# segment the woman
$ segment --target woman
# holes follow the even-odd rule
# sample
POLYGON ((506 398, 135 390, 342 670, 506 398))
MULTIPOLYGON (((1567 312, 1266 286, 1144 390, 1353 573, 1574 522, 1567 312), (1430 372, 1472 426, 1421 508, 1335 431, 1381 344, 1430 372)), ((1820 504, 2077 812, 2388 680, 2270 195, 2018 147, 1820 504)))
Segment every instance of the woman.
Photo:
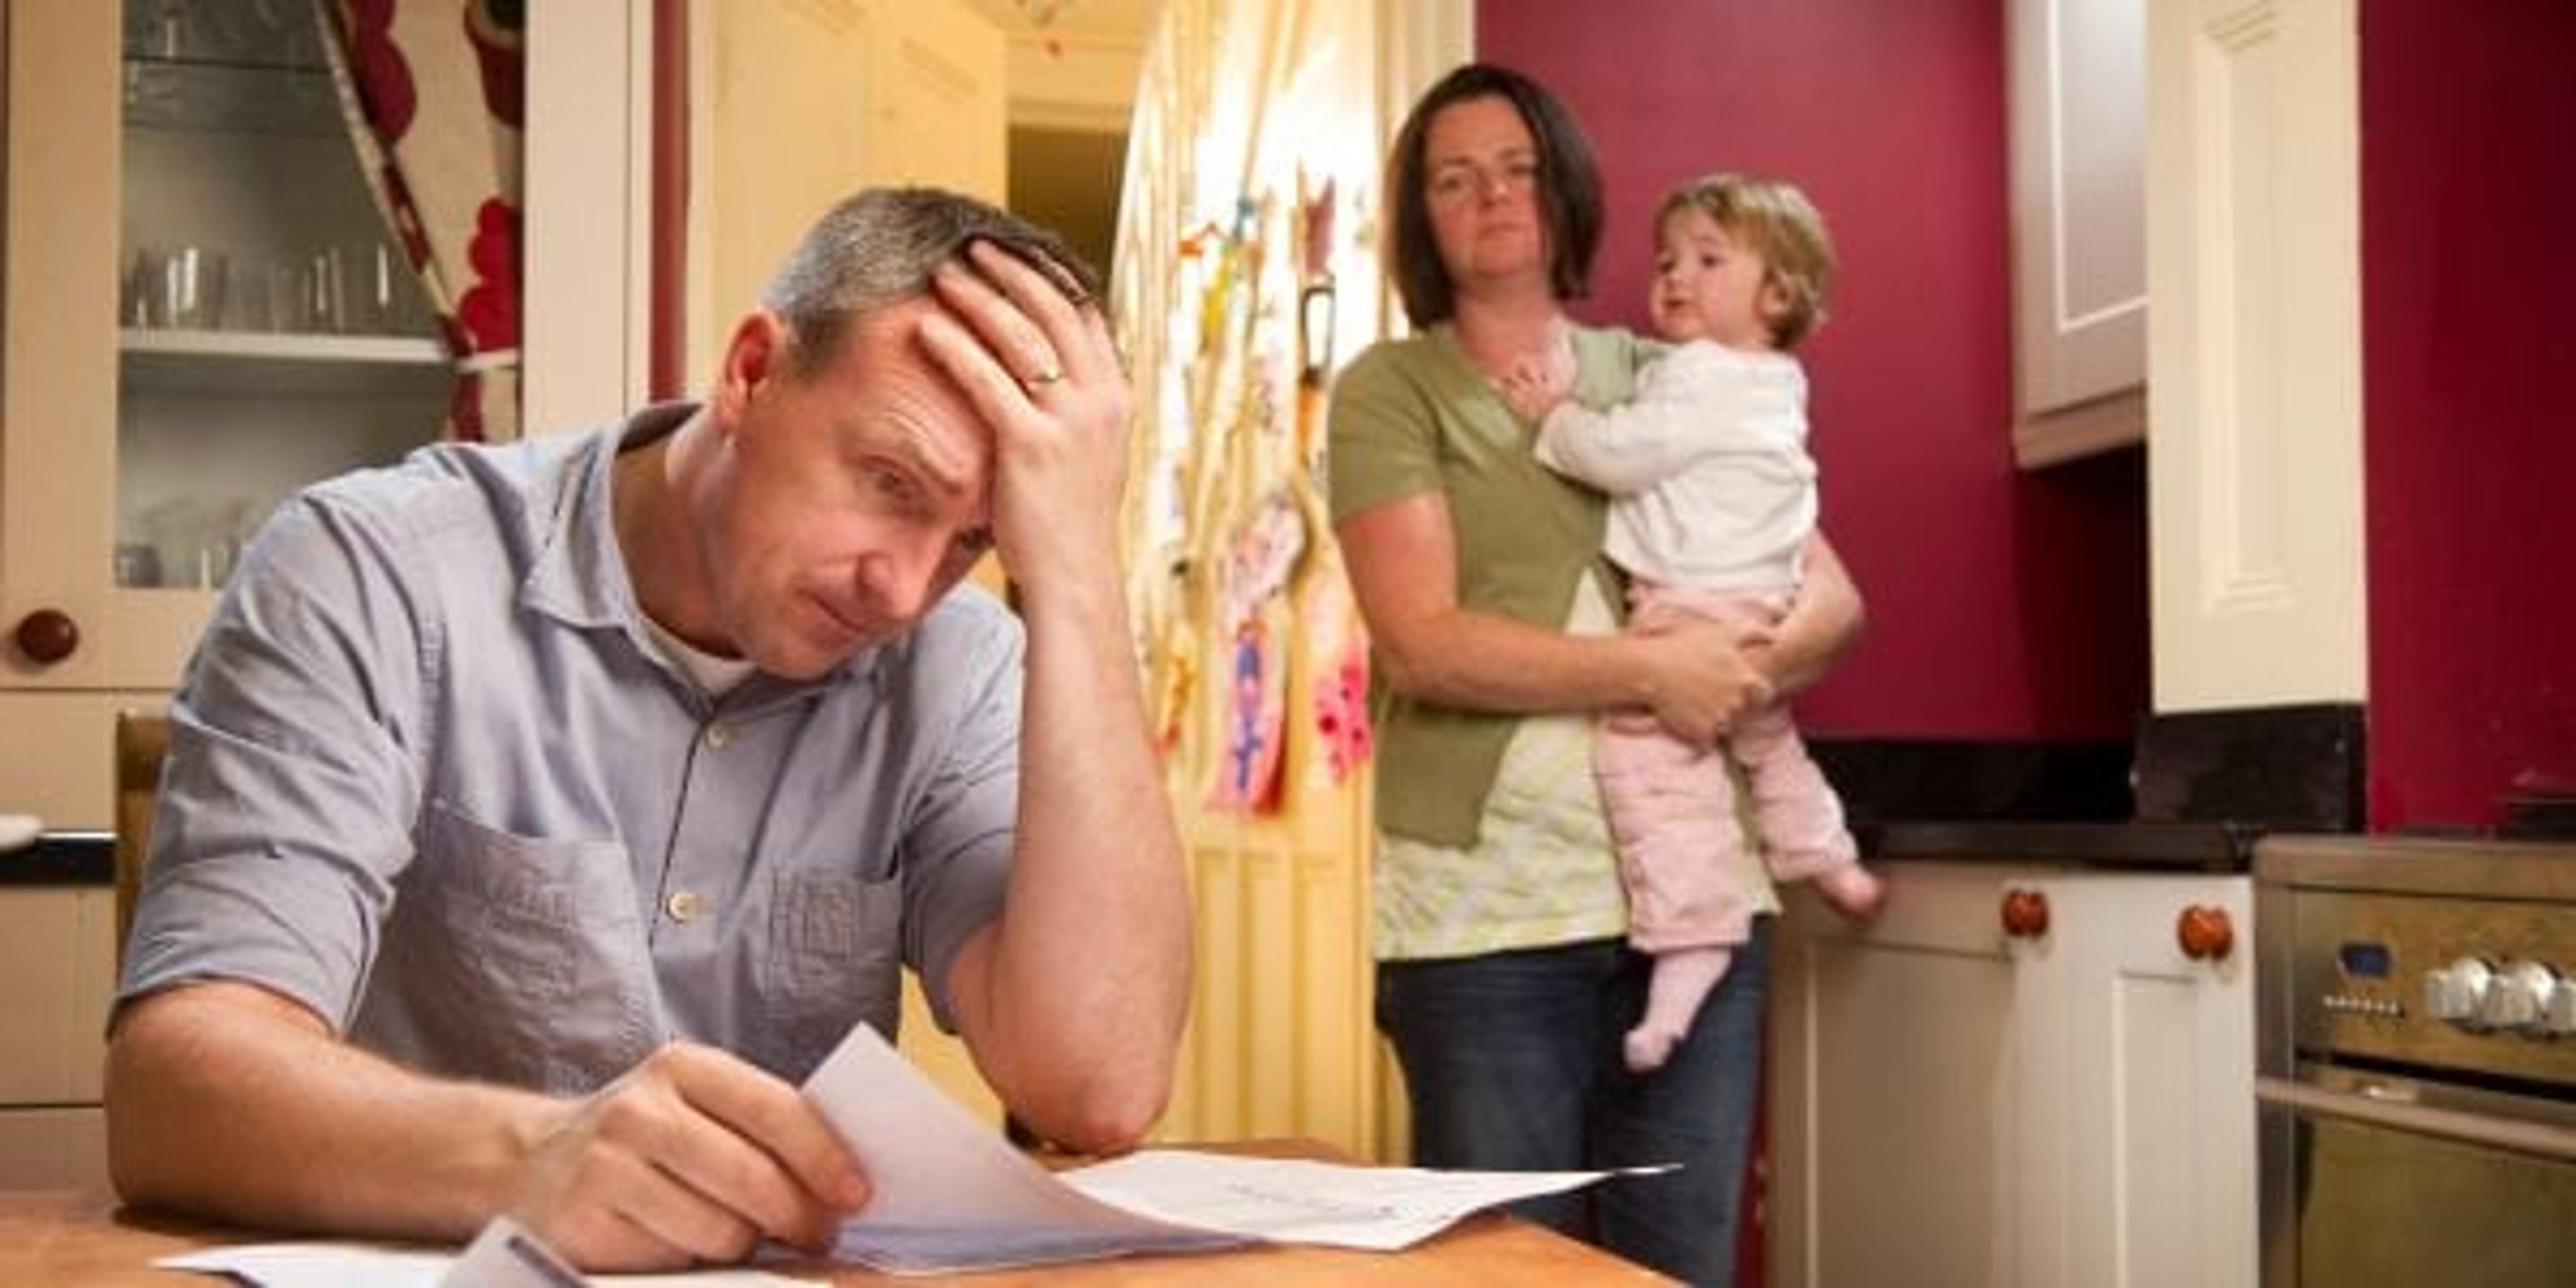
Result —
MULTIPOLYGON (((1859 626, 1858 596, 1827 545, 1813 542, 1804 590, 1773 638, 1740 638, 1706 621, 1620 636, 1604 545, 1603 499, 1547 472, 1532 456, 1533 429, 1503 404, 1496 384, 1525 361, 1573 369, 1576 396, 1596 406, 1626 400, 1647 350, 1629 333, 1574 326, 1562 306, 1584 291, 1601 221, 1597 167, 1570 114, 1533 80, 1504 68, 1469 64, 1437 83, 1411 112, 1388 159, 1389 267, 1417 335, 1371 347, 1339 378, 1331 418, 1332 503, 1338 535, 1377 655, 1381 720, 1374 914, 1378 1024, 1394 1044, 1410 1090, 1417 1165, 1562 1170, 1681 1162, 1680 1171, 1612 1181, 1586 1196, 1536 1201, 1524 1213, 1693 1283, 1727 1283, 1757 1085, 1771 916, 1760 916, 1739 961, 1663 1069, 1641 1077, 1624 1069, 1620 1037, 1640 1015, 1650 960, 1624 946, 1625 913, 1611 842, 1587 763, 1593 714, 1626 709, 1704 747, 1752 703, 1811 681, 1859 626)), ((1777 911, 1758 857, 1745 856, 1761 912, 1777 911)))

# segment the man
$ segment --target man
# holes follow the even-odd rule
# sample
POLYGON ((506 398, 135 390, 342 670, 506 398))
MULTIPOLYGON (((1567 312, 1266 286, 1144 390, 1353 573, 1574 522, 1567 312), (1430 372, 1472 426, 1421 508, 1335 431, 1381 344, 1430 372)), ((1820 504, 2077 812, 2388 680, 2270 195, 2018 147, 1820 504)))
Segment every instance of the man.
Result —
POLYGON ((705 403, 649 409, 603 434, 495 449, 450 446, 314 488, 281 510, 247 556, 177 695, 161 812, 111 1035, 107 1094, 112 1175, 126 1198, 274 1228, 458 1240, 506 1210, 585 1267, 635 1268, 743 1258, 764 1236, 818 1249, 869 1194, 864 1169, 793 1088, 857 1021, 894 1031, 900 964, 912 964, 1000 1097, 1037 1132, 1081 1149, 1131 1144, 1161 1112, 1186 1006, 1189 944, 1184 870, 1146 735, 1115 552, 1128 394, 1088 276, 1051 236, 969 199, 919 190, 863 193, 824 216, 731 337, 705 403), (1019 585, 1021 623, 958 580, 991 545, 1019 585))

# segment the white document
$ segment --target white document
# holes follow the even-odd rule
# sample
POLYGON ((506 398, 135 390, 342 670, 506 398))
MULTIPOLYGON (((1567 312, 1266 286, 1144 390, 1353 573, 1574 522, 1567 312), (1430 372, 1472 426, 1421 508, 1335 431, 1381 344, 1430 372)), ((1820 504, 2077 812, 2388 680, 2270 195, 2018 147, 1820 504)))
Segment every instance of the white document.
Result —
POLYGON ((1575 1189, 1614 1174, 1646 1174, 1671 1168, 1565 1172, 1456 1171, 1341 1165, 1308 1160, 1255 1158, 1182 1150, 1150 1150, 1062 1174, 1063 1181, 1105 1202, 1192 1226, 1273 1241, 1384 1251, 1403 1249, 1476 1212, 1505 1202, 1575 1189))
POLYGON ((1450 1172, 1336 1165, 1173 1150, 1149 1151, 1058 1175, 1040 1168, 931 1085, 867 1026, 859 1025, 803 1088, 852 1148, 877 1189, 869 1208, 843 1225, 834 1255, 895 1273, 925 1273, 1090 1259, 1142 1252, 1198 1251, 1267 1241, 1388 1250, 1404 1248, 1481 1209, 1521 1198, 1573 1189, 1611 1175, 1606 1172, 1450 1172))
POLYGON ((1139 1252, 1193 1251, 1242 1245, 1242 1236, 1170 1223, 1101 1203, 1064 1184, 1021 1154, 991 1125, 977 1120, 925 1079, 867 1025, 861 1023, 808 1079, 802 1091, 850 1145, 875 1188, 866 1210, 843 1224, 833 1256, 894 1273, 925 1273, 1098 1259, 1139 1252))
MULTIPOLYGON (((1157 1149, 1056 1175, 1042 1169, 928 1082, 864 1023, 810 1076, 802 1091, 849 1144, 875 1187, 871 1202, 840 1229, 832 1257, 899 1274, 924 1274, 1101 1259, 1131 1254, 1206 1251, 1273 1241, 1387 1251, 1409 1247, 1475 1211, 1523 1198, 1575 1189, 1614 1172, 1472 1172, 1354 1166, 1157 1149)), ((451 1251, 355 1242, 303 1242, 210 1249, 156 1261, 163 1268, 232 1274, 267 1288, 322 1288, 353 1284, 437 1288, 459 1258, 451 1251)), ((755 1288, 804 1282, 749 1269, 654 1276, 593 1276, 595 1283, 755 1288)), ((507 1251, 506 1229, 496 1222, 476 1248, 507 1251)))
POLYGON ((544 1242, 506 1215, 492 1218, 442 1276, 439 1288, 583 1288, 591 1282, 567 1263, 544 1242))
MULTIPOLYGON (((213 1248, 155 1260, 155 1268, 231 1276, 263 1288, 441 1288, 462 1258, 455 1250, 360 1242, 296 1242, 213 1248)), ((606 1274, 574 1279, 571 1283, 639 1288, 788 1288, 817 1282, 747 1269, 716 1269, 668 1274, 606 1274)))

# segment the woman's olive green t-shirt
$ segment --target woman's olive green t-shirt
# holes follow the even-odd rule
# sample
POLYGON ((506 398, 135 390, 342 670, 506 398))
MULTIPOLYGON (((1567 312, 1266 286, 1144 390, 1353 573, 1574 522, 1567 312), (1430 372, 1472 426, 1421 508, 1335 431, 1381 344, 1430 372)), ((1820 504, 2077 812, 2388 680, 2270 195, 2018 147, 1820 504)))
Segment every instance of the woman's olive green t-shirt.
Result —
MULTIPOLYGON (((1463 710, 1410 700, 1387 684, 1381 667, 1371 695, 1378 744, 1376 819, 1381 838, 1374 879, 1376 956, 1385 959, 1452 956, 1620 935, 1626 920, 1609 835, 1588 766, 1591 721, 1587 713, 1529 716, 1463 710)), ((1330 418, 1329 501, 1336 522, 1385 503, 1434 491, 1443 495, 1454 532, 1460 606, 1574 634, 1615 631, 1613 578, 1602 556, 1607 504, 1598 494, 1547 471, 1533 457, 1534 426, 1513 415, 1443 327, 1370 347, 1337 380, 1330 418)), ((1593 407, 1630 398, 1638 370, 1656 351, 1623 330, 1576 329, 1576 398, 1593 407)), ((1747 855, 1747 885, 1766 908, 1774 903, 1758 859, 1747 855)))

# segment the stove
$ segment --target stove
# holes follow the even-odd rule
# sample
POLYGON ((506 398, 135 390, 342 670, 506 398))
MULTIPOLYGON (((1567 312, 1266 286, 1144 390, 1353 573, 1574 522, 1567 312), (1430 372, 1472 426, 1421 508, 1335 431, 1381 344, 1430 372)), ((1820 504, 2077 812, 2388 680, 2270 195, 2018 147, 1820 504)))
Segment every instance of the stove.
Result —
POLYGON ((2576 1270, 2576 845, 2345 836, 2273 836, 2256 845, 2257 1084, 2265 1288, 2453 1283, 2491 1288, 2565 1284, 2576 1270))

